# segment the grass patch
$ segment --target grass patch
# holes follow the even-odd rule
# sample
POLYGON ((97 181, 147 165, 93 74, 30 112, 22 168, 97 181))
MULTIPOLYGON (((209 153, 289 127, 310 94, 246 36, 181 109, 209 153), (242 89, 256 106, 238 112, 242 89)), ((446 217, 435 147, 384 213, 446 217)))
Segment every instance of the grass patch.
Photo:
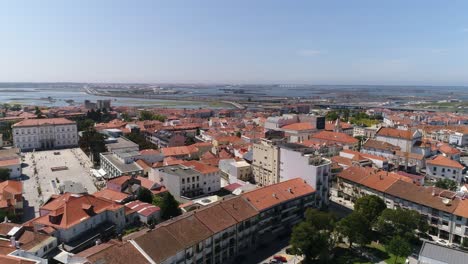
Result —
POLYGON ((371 262, 366 258, 357 252, 355 250, 343 247, 338 247, 336 248, 335 248, 333 253, 334 253, 333 263, 338 264, 347 264, 351 263, 356 264, 371 264, 371 262))
POLYGON ((375 255, 377 257, 384 260, 386 263, 393 264, 405 264, 405 262, 406 258, 402 257, 399 257, 396 262, 396 256, 392 254, 388 254, 385 249, 385 246, 381 244, 377 244, 376 242, 372 242, 371 244, 367 246, 367 247, 371 253, 375 255))
POLYGON ((139 230, 139 227, 131 227, 133 228, 128 228, 123 231, 123 235, 125 236, 135 232, 139 230))

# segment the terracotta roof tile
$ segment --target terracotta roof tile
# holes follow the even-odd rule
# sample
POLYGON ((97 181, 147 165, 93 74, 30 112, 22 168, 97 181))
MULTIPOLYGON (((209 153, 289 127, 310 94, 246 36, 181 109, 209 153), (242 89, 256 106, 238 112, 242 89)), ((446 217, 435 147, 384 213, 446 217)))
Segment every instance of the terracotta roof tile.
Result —
POLYGON ((257 209, 257 210, 262 211, 289 200, 314 193, 316 191, 301 178, 296 178, 279 183, 271 185, 248 192, 241 195, 257 209))
POLYGON ((316 127, 312 125, 312 123, 305 122, 303 123, 295 123, 291 124, 281 127, 281 129, 286 130, 302 131, 309 130, 314 130, 315 128, 316 127))
POLYGON ((14 124, 13 127, 22 127, 33 126, 52 125, 61 125, 72 124, 76 124, 76 122, 63 118, 46 118, 44 119, 26 119, 17 123, 14 124))
POLYGON ((456 161, 441 155, 439 155, 435 157, 435 158, 427 160, 426 163, 427 164, 435 166, 441 166, 455 168, 459 169, 463 169, 465 167, 456 161))
POLYGON ((312 134, 312 138, 326 141, 336 142, 346 144, 357 144, 359 140, 347 134, 338 132, 322 131, 318 133, 313 135, 312 134))

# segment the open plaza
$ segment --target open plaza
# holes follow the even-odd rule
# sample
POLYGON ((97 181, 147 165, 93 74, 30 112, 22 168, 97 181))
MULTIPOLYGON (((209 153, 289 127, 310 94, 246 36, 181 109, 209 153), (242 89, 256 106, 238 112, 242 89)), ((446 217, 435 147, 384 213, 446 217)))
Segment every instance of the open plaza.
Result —
POLYGON ((92 164, 88 157, 78 148, 54 150, 29 152, 23 154, 23 174, 21 178, 23 182, 24 197, 26 204, 23 219, 28 220, 39 215, 39 207, 52 195, 61 193, 61 191, 70 191, 94 193, 97 189, 90 171, 92 164))

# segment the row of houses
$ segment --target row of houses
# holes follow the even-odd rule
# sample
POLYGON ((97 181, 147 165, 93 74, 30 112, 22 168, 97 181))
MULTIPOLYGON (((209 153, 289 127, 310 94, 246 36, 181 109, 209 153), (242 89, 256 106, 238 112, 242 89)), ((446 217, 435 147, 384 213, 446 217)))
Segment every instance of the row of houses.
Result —
POLYGON ((237 256, 250 252, 262 244, 289 229, 302 219, 306 208, 316 207, 315 190, 301 179, 293 179, 222 200, 197 210, 192 211, 158 225, 152 230, 132 235, 129 240, 122 243, 107 243, 90 248, 72 257, 73 263, 87 263, 85 261, 109 263, 126 263, 130 261, 134 263, 155 263, 159 264, 180 263, 208 263, 212 264, 232 262, 237 256), (124 248, 126 256, 119 258, 114 257, 121 254, 124 248))
POLYGON ((384 200, 389 209, 404 208, 414 210, 423 215, 427 220, 430 226, 429 234, 448 241, 455 244, 459 244, 468 239, 468 206, 467 193, 459 192, 454 192, 434 187, 421 186, 414 183, 413 179, 407 177, 403 174, 399 174, 366 167, 349 167, 337 175, 337 196, 349 201, 353 202, 360 197, 367 195, 376 195, 384 200))

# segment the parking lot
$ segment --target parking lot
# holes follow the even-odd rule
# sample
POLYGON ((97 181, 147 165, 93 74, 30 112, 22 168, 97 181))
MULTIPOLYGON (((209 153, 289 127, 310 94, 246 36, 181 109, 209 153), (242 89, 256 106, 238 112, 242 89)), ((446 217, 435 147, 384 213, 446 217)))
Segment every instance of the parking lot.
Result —
POLYGON ((25 206, 23 220, 27 221, 39 215, 39 208, 51 195, 60 193, 60 184, 67 183, 68 188, 78 187, 76 189, 84 189, 89 193, 93 193, 97 191, 94 182, 93 176, 91 176, 90 171, 92 164, 88 157, 78 148, 71 149, 40 151, 24 153, 22 182, 23 180, 23 194, 25 201, 25 206))

